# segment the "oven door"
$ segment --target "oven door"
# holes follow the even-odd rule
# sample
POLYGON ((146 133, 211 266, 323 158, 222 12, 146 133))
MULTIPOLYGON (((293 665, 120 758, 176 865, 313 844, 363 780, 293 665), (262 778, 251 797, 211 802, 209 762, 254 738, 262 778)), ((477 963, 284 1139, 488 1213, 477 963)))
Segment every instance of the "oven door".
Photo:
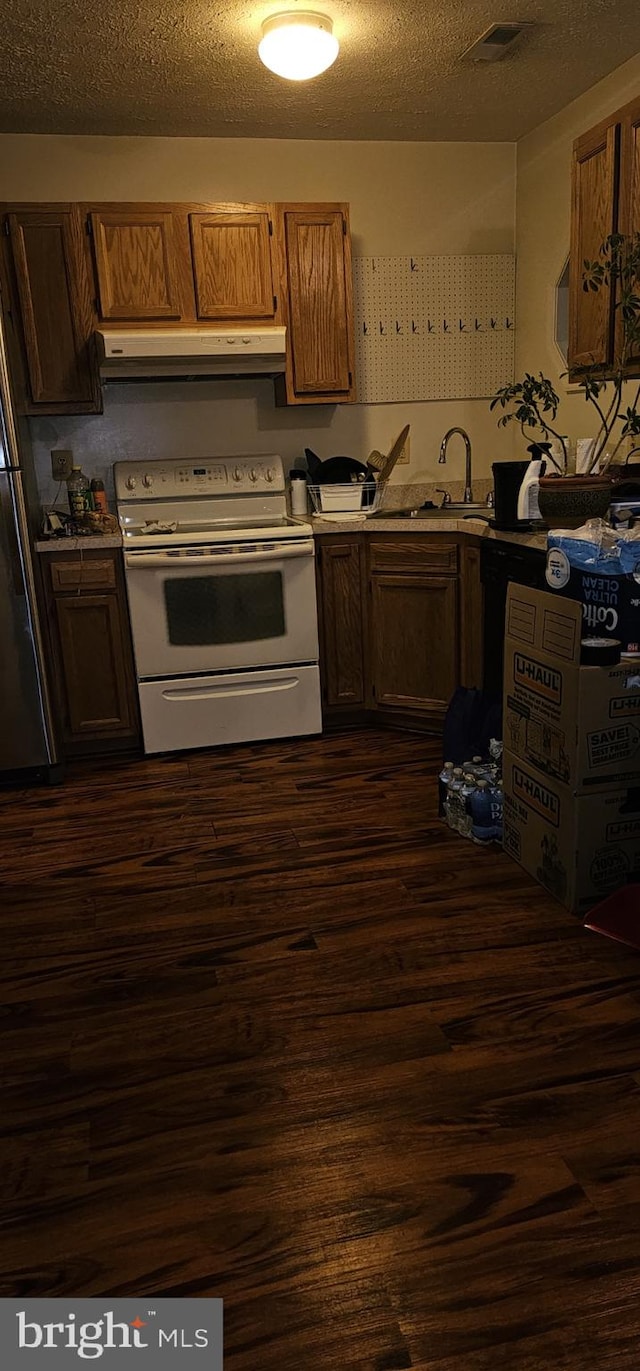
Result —
POLYGON ((138 678, 147 679, 283 664, 317 662, 318 644, 313 538, 289 538, 256 544, 230 542, 206 547, 135 550, 125 552, 126 581, 138 678))

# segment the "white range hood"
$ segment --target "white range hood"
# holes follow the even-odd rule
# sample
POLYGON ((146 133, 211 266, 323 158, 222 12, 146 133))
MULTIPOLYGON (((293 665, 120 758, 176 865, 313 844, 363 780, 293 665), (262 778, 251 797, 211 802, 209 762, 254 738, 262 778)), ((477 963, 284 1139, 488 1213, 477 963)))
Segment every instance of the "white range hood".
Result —
POLYGON ((237 328, 149 329, 99 330, 96 335, 102 377, 121 380, 140 377, 217 376, 274 375, 285 371, 285 328, 278 326, 237 328))

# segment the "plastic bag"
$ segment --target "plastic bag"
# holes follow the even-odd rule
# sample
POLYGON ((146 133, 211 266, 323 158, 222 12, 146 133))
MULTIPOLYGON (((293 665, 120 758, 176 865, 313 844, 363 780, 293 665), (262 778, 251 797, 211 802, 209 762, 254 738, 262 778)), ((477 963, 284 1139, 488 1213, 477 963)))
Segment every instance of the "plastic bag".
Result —
POLYGON ((633 572, 640 559, 640 528, 625 530, 616 530, 607 522, 601 519, 592 519, 578 529, 572 530, 559 529, 549 531, 547 540, 549 549, 559 549, 565 554, 571 567, 599 575, 620 575, 633 572))

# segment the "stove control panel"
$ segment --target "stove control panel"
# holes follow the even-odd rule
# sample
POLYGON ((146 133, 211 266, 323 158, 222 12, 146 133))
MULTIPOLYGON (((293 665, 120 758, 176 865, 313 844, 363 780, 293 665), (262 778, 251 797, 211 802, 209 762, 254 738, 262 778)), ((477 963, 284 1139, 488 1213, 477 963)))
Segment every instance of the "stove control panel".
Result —
POLYGON ((285 487, 282 458, 276 454, 255 455, 187 461, 183 459, 117 462, 114 466, 116 497, 118 501, 142 499, 171 499, 193 497, 283 492, 285 487))

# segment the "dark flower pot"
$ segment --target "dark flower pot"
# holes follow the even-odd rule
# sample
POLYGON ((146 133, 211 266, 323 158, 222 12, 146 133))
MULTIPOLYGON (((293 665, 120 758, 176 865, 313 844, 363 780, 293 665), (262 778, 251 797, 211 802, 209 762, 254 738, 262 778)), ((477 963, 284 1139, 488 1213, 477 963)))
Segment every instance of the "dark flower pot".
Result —
POLYGON ((611 499, 612 483, 610 476, 547 476, 540 478, 539 505, 542 518, 549 527, 578 527, 589 519, 607 516, 611 499))

